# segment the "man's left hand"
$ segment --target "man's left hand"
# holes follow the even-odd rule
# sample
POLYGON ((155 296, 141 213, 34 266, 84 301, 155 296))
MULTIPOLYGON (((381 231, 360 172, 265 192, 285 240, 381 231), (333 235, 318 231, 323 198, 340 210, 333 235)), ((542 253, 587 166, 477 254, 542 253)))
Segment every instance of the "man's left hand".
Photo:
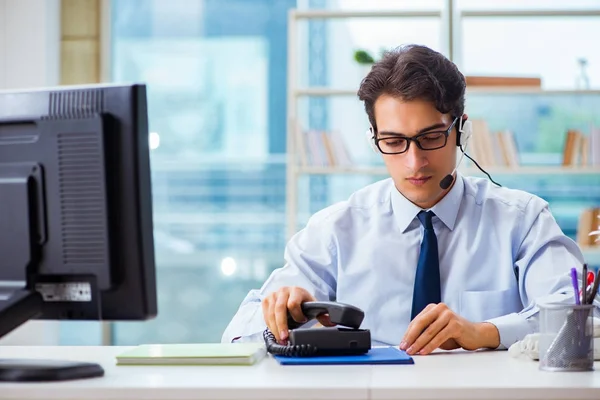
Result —
POLYGON ((496 327, 490 323, 473 323, 456 314, 444 303, 429 305, 413 319, 408 328, 400 345, 400 349, 405 350, 411 355, 416 354, 423 355, 428 354, 438 348, 449 350, 460 348, 467 350, 476 350, 482 348, 497 348, 500 343, 499 333, 496 327))

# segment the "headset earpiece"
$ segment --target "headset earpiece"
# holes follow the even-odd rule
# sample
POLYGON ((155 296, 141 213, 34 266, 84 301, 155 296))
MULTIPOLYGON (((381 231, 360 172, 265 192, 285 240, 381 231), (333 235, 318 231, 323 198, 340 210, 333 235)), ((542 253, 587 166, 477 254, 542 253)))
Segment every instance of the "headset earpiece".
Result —
POLYGON ((454 174, 457 170, 463 159, 466 154, 466 145, 472 134, 472 122, 467 120, 463 124, 463 119, 461 116, 459 120, 459 125, 457 131, 457 141, 456 145, 459 147, 461 152, 460 159, 451 173, 447 175, 439 182, 440 188, 445 190, 449 188, 452 184, 454 180, 454 174))
POLYGON ((459 125, 457 139, 457 146, 460 146, 464 150, 468 141, 472 135, 472 121, 467 120, 463 122, 462 116, 459 121, 459 125))
POLYGON ((371 125, 370 127, 366 132, 366 136, 371 148, 374 152, 379 153, 379 150, 376 144, 375 143, 375 139, 373 129, 371 125))

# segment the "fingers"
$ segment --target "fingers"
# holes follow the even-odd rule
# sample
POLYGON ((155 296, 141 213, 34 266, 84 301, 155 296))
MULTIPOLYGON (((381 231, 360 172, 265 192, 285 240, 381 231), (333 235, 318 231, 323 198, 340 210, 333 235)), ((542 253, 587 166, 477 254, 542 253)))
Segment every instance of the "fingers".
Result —
MULTIPOLYGON (((422 350, 428 347, 434 339, 439 341, 439 333, 444 330, 451 320, 453 315, 451 311, 445 310, 439 314, 437 318, 430 324, 426 328, 418 337, 407 349, 406 352, 410 355, 418 353, 423 354, 422 350)), ((444 343, 445 340, 439 343, 444 343)))
POLYGON ((405 350, 412 345, 425 329, 428 326, 435 320, 440 312, 448 308, 442 303, 438 304, 430 304, 426 307, 411 321, 403 338, 400 344, 400 349, 405 350))
POLYGON ((275 320, 274 305, 276 301, 278 293, 272 293, 263 300, 262 305, 263 316, 268 329, 272 332, 275 337, 276 341, 280 341, 279 333, 276 328, 277 328, 276 322, 275 320))
POLYGON ((429 354, 446 343, 450 341, 456 335, 455 320, 451 320, 434 338, 429 341, 429 343, 419 350, 419 355, 425 355, 429 354))
POLYGON ((290 314, 295 321, 299 323, 303 323, 307 322, 307 318, 303 313, 301 308, 301 304, 306 300, 304 294, 299 290, 293 289, 290 293, 287 303, 287 308, 290 314))
POLYGON ((437 307, 438 305, 439 304, 432 303, 430 304, 428 304, 417 316, 417 317, 425 314, 432 309, 437 307))
POLYGON ((278 343, 285 344, 289 336, 288 317, 288 313, 296 321, 300 323, 306 322, 306 316, 302 314, 301 303, 308 301, 315 301, 314 297, 305 289, 298 287, 283 287, 276 292, 272 293, 265 298, 262 303, 262 309, 265 322, 268 328, 273 334, 278 343))
POLYGON ((280 315, 282 312, 285 319, 283 323, 286 326, 285 330, 287 333, 287 300, 289 296, 288 288, 281 288, 279 291, 272 293, 263 300, 262 304, 263 316, 268 328, 273 334, 277 342, 282 343, 287 339, 287 336, 283 337, 282 338, 280 326, 281 317, 280 315))
POLYGON ((273 307, 273 312, 275 320, 275 328, 281 342, 285 342, 288 337, 288 329, 287 320, 288 310, 287 306, 289 298, 289 292, 286 290, 280 292, 277 298, 273 307))

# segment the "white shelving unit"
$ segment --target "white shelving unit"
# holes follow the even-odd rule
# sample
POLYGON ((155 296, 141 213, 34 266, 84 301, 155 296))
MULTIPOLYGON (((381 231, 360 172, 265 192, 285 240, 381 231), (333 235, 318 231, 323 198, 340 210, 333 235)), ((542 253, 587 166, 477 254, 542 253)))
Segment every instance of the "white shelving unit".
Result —
MULTIPOLYGON (((301 166, 299 162, 296 135, 300 133, 298 127, 298 99, 305 97, 352 97, 357 95, 358 88, 302 87, 298 83, 298 64, 297 33, 299 21, 311 19, 370 18, 399 18, 422 17, 439 18, 445 27, 442 31, 442 42, 453 61, 458 63, 461 51, 458 38, 461 33, 460 20, 465 17, 471 18, 495 16, 516 17, 600 16, 600 10, 533 10, 469 11, 455 12, 454 0, 446 0, 441 11, 346 11, 324 10, 292 10, 289 15, 288 24, 288 66, 287 131, 287 177, 286 232, 288 240, 297 230, 298 220, 298 186, 300 178, 309 175, 356 175, 388 177, 385 166, 301 166)), ((485 167, 486 171, 494 176, 511 175, 581 175, 600 174, 600 167, 522 166, 518 167, 485 167)), ((547 90, 536 88, 503 88, 499 87, 483 88, 469 88, 467 93, 512 94, 573 95, 583 94, 600 96, 600 91, 554 90, 547 90)), ((478 169, 469 165, 459 169, 464 175, 484 175, 478 169)))
MULTIPOLYGON (((452 9, 446 6, 445 10, 436 11, 428 10, 408 10, 404 11, 392 10, 373 10, 350 11, 322 10, 291 10, 288 17, 288 54, 287 117, 287 164, 286 227, 288 240, 296 231, 298 212, 298 180, 301 175, 312 172, 310 168, 306 169, 299 168, 297 157, 297 146, 295 136, 297 132, 298 116, 297 110, 299 98, 307 96, 356 96, 356 89, 338 89, 322 87, 300 87, 297 82, 298 78, 297 70, 298 62, 297 34, 299 21, 313 19, 379 18, 443 18, 447 21, 451 20, 451 16, 447 11, 452 9)), ((366 173, 377 175, 377 169, 365 168, 366 173)), ((451 35, 447 39, 446 45, 451 47, 452 39, 451 35)), ((323 169, 321 174, 328 174, 327 170, 323 169)), ((447 2, 451 5, 451 0, 447 2)))

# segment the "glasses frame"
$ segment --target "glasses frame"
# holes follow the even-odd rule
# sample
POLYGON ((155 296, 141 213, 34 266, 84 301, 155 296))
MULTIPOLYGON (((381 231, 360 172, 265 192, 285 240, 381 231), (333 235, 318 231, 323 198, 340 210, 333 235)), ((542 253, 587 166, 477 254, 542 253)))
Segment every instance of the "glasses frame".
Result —
POLYGON ((449 127, 444 131, 434 131, 426 132, 416 135, 413 137, 408 137, 401 135, 390 136, 375 138, 375 143, 380 152, 384 154, 392 155, 405 153, 409 150, 411 142, 415 142, 417 147, 422 150, 425 151, 437 150, 446 146, 449 135, 458 120, 458 117, 455 118, 449 127), (397 152, 386 152, 381 149, 380 145, 380 141, 392 139, 393 138, 399 138, 407 140, 407 144, 405 150, 397 152), (443 145, 433 148, 424 149, 419 142, 419 138, 432 134, 440 134, 441 132, 444 136, 444 141, 443 145))

